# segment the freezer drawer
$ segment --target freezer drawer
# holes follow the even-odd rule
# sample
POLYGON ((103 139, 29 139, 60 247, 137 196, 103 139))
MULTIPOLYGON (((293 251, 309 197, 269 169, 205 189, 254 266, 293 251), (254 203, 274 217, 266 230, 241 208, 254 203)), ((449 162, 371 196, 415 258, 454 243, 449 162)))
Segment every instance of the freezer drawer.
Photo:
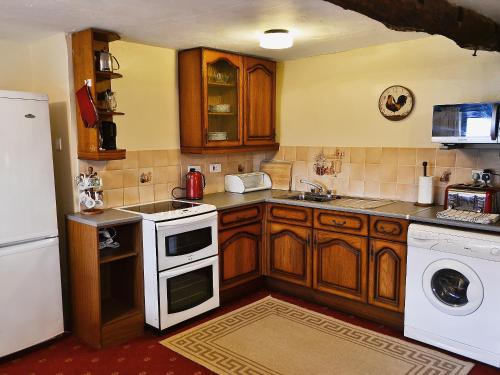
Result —
POLYGON ((7 355, 45 341, 63 333, 63 320, 58 237, 50 239, 38 241, 8 247, 0 248, 0 320, 1 324, 0 335, 0 357, 7 355))

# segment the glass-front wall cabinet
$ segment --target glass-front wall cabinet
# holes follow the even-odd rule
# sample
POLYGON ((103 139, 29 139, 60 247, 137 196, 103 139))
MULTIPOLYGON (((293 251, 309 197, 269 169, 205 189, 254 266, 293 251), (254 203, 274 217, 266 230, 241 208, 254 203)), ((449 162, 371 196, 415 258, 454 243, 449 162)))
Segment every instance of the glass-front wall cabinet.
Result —
POLYGON ((207 94, 206 109, 206 141, 207 145, 237 145, 241 144, 241 119, 240 102, 241 98, 240 87, 240 80, 241 68, 228 59, 221 57, 212 62, 207 62, 206 69, 207 94))

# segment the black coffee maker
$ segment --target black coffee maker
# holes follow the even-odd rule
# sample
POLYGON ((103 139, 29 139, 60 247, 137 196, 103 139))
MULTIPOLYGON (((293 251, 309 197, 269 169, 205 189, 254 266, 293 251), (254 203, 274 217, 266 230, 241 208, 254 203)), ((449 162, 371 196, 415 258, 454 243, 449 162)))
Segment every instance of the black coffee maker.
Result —
POLYGON ((116 150, 116 124, 111 121, 101 121, 100 130, 101 144, 101 148, 105 150, 116 150))

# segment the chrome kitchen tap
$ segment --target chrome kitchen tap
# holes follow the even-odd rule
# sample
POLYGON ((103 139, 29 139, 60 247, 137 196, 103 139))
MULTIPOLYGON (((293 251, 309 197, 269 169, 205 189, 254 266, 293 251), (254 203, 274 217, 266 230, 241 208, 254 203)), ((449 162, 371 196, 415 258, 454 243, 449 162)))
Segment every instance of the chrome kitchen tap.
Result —
POLYGON ((300 183, 306 184, 312 186, 311 191, 311 192, 316 193, 322 193, 324 192, 324 188, 319 184, 308 180, 306 179, 302 179, 301 178, 300 183))

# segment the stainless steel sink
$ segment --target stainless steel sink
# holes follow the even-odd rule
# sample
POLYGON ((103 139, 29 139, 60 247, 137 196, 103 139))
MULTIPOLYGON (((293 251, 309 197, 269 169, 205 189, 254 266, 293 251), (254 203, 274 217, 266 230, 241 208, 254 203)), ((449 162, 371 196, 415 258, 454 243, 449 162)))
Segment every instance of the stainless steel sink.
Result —
POLYGON ((296 194, 285 197, 288 199, 295 200, 308 201, 325 202, 330 201, 341 198, 340 196, 328 193, 319 193, 305 192, 304 192, 296 194))

